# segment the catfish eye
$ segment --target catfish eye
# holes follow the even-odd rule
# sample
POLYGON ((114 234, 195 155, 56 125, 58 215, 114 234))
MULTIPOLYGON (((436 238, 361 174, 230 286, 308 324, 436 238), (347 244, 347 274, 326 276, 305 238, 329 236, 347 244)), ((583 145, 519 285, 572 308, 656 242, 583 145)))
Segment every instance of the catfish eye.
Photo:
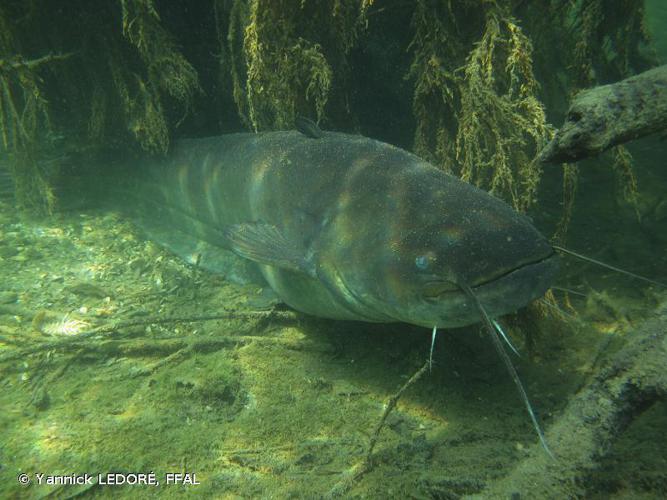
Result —
POLYGON ((434 259, 435 258, 431 255, 420 255, 415 258, 415 266, 420 270, 428 270, 430 266, 434 259))

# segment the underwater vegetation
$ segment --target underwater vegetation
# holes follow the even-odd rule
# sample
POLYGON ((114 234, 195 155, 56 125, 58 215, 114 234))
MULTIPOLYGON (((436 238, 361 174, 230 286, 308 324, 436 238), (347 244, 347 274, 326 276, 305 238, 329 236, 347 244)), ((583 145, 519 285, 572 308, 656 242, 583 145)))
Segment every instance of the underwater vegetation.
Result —
MULTIPOLYGON (((417 123, 415 139, 416 150, 427 157, 435 153, 434 162, 455 173, 465 180, 487 188, 510 201, 515 208, 524 210, 533 203, 540 174, 539 166, 532 162, 535 152, 551 137, 543 106, 537 98, 538 85, 532 69, 533 46, 507 9, 495 2, 485 3, 481 28, 482 35, 469 52, 452 44, 450 33, 461 30, 454 24, 448 29, 437 23, 443 18, 455 23, 457 18, 453 11, 447 16, 438 16, 435 2, 419 2, 413 21, 417 31, 412 43, 414 58, 410 72, 417 82, 414 93, 413 108, 417 123), (443 123, 429 123, 432 116, 439 116, 443 123), (460 67, 452 66, 452 61, 459 61, 460 67)), ((469 2, 470 13, 478 7, 469 2)))
MULTIPOLYGON (((547 454, 526 450, 535 437, 522 410, 509 414, 517 396, 497 381, 505 376, 487 344, 472 336, 440 335, 432 363, 425 364, 418 328, 329 322, 267 305, 263 289, 233 285, 205 270, 197 253, 189 266, 134 234, 136 229, 113 217, 67 212, 68 195, 80 174, 123 177, 127 170, 113 171, 117 163, 142 168, 136 157, 166 157, 177 140, 243 131, 259 132, 306 127, 310 138, 318 137, 318 127, 376 138, 414 152, 437 167, 494 194, 547 227, 553 242, 563 246, 569 233, 579 248, 605 232, 607 248, 588 244, 600 253, 630 255, 646 270, 660 268, 667 204, 657 189, 640 190, 654 179, 634 166, 631 150, 619 144, 602 155, 599 170, 568 163, 548 167, 538 160, 579 92, 640 74, 658 64, 646 26, 646 2, 626 0, 217 0, 210 2, 130 0, 60 2, 5 0, 0 6, 0 182, 9 174, 19 214, 41 214, 37 230, 0 210, 0 268, 7 277, 0 292, 0 364, 4 404, 14 412, 0 415, 10 453, 0 457, 4 474, 17 464, 98 464, 139 468, 153 462, 161 471, 207 468, 205 493, 266 497, 281 477, 295 480, 278 495, 314 496, 351 490, 370 497, 387 488, 413 487, 414 496, 450 498, 493 491, 506 498, 534 488, 536 475, 547 493, 557 480, 564 493, 624 488, 605 477, 625 468, 627 450, 647 450, 637 433, 655 437, 647 471, 637 476, 649 492, 664 490, 662 439, 650 429, 665 422, 664 338, 665 306, 644 329, 630 330, 646 314, 638 306, 619 303, 611 287, 598 294, 588 282, 575 290, 555 288, 519 314, 504 318, 510 338, 527 357, 516 361, 554 451, 568 450, 567 462, 554 467, 547 454), (577 229, 576 189, 587 189, 586 225, 577 229), (582 301, 596 328, 574 318, 582 301), (609 220, 591 230, 605 209, 609 220), (625 219, 613 219, 619 206, 625 209, 625 219), (410 387, 412 399, 397 400, 410 387), (637 419, 630 438, 623 432, 637 419), (647 421, 640 414, 651 405, 647 421)), ((635 302, 658 302, 653 290, 635 288, 635 302)), ((645 465, 637 458, 627 465, 626 479, 645 465)))
MULTIPOLYGON (((3 149, 11 156, 10 165, 19 206, 53 213, 58 204, 57 186, 64 166, 84 165, 108 149, 164 154, 175 136, 217 133, 242 128, 258 131, 292 128, 297 115, 309 116, 328 129, 365 131, 370 120, 368 110, 388 105, 413 111, 395 124, 405 145, 442 168, 499 195, 523 212, 535 203, 541 172, 534 155, 553 135, 544 104, 558 111, 575 90, 624 77, 650 66, 643 3, 617 0, 571 1, 554 0, 535 6, 519 0, 419 0, 413 3, 364 0, 313 1, 217 0, 211 5, 145 0, 121 0, 114 2, 69 2, 65 7, 48 2, 4 2, 0 12, 0 129, 3 149), (376 97, 373 104, 357 95, 376 97), (369 56, 382 63, 366 65, 369 56)), ((617 154, 622 178, 631 186, 633 181, 626 156, 617 154)), ((573 181, 564 180, 566 208, 573 197, 573 181)))

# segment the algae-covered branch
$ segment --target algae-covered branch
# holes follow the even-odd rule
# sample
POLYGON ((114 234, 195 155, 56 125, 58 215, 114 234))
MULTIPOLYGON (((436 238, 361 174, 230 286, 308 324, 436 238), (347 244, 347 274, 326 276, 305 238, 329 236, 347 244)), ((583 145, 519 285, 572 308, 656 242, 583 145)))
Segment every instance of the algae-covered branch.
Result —
POLYGON ((601 86, 583 91, 576 95, 568 110, 565 122, 555 135, 553 139, 539 155, 542 162, 558 162, 575 161, 598 154, 614 146, 651 134, 667 131, 667 64, 613 84, 601 86))

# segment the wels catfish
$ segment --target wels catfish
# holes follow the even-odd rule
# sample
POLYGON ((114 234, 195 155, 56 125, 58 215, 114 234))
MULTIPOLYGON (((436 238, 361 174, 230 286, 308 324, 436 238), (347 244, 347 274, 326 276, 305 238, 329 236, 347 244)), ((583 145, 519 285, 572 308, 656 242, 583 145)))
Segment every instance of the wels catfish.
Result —
POLYGON ((403 322, 433 328, 433 341, 438 328, 458 327, 482 321, 513 378, 545 448, 544 439, 520 381, 500 341, 502 330, 493 318, 512 312, 543 295, 553 282, 558 268, 555 250, 525 217, 497 198, 438 169, 409 152, 369 138, 321 131, 310 121, 300 131, 237 134, 180 141, 167 161, 145 168, 146 176, 131 189, 137 220, 151 238, 190 261, 215 271, 229 272, 229 251, 254 264, 279 298, 294 309, 319 317, 376 322, 403 322))
POLYGON ((550 243, 534 228, 529 219, 495 197, 436 168, 405 150, 365 137, 323 131, 318 139, 297 131, 239 134, 180 141, 166 163, 149 167, 147 180, 139 182, 133 194, 140 203, 137 213, 140 223, 152 238, 191 261, 198 260, 203 268, 218 270, 228 250, 256 264, 267 283, 287 305, 302 312, 325 318, 379 322, 402 322, 429 327, 458 327, 480 322, 480 314, 463 286, 469 287, 492 318, 512 312, 544 294, 555 278, 558 260, 550 243))

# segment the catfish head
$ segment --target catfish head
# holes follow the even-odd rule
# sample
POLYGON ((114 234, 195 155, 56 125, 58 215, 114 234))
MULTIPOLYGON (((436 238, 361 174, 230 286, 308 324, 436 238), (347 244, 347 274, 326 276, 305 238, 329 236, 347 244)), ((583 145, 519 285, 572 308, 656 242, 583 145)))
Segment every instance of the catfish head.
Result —
POLYGON ((372 312, 379 321, 397 321, 429 327, 460 327, 480 321, 480 312, 465 289, 473 292, 492 318, 515 311, 544 294, 552 284, 558 268, 554 249, 526 217, 495 197, 431 166, 409 153, 404 153, 402 168, 366 169, 350 180, 348 190, 342 196, 346 200, 324 232, 319 248, 320 278, 344 293, 350 307, 363 312, 367 317, 372 312), (373 182, 365 182, 364 176, 371 174, 373 182))

